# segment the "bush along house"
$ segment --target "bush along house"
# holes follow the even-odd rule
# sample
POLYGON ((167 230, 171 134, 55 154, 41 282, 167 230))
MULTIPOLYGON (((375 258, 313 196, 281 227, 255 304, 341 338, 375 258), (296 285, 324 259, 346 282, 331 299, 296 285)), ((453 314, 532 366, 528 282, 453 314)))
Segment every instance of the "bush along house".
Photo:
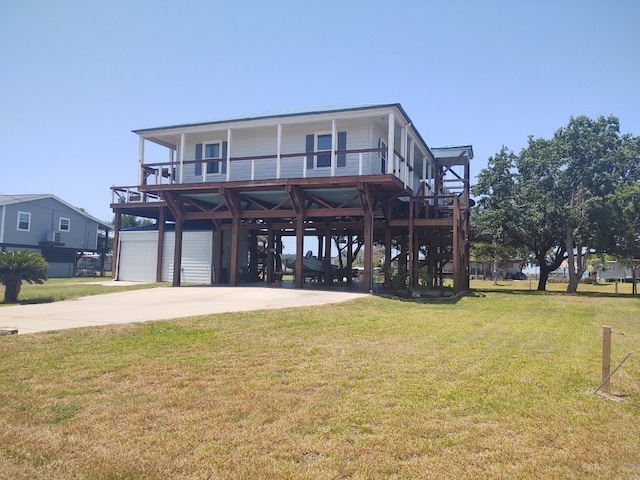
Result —
MULTIPOLYGON (((139 136, 137 185, 112 187, 112 208, 115 214, 114 277, 121 280, 168 281, 174 286, 184 283, 223 284, 264 281, 270 284, 281 281, 283 238, 295 243, 294 286, 301 289, 305 281, 305 237, 318 238, 318 254, 314 256, 319 280, 331 285, 338 279, 352 283, 352 275, 337 275, 331 261, 332 240, 346 244, 346 270, 351 271, 354 253, 351 246, 358 244, 364 267, 358 279, 364 292, 373 290, 373 245, 384 245, 384 256, 407 271, 410 284, 417 285, 419 275, 435 286, 442 282, 443 266, 450 264, 456 293, 468 289, 469 163, 474 154, 470 145, 429 148, 399 103, 350 107, 326 107, 295 110, 133 131, 139 136), (123 214, 154 220, 150 226, 131 230, 121 230, 123 214)), ((383 270, 385 282, 390 280, 392 262, 385 260, 383 270)))

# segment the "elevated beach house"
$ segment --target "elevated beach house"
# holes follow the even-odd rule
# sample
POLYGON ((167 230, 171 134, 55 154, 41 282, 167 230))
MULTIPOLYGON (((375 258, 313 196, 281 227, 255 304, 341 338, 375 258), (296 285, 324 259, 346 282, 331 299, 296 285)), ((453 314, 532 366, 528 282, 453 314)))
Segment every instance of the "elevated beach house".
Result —
MULTIPOLYGON (((430 283, 442 281, 443 265, 451 264, 455 291, 468 289, 469 161, 474 156, 471 145, 430 148, 399 103, 350 107, 310 108, 133 131, 139 136, 137 184, 112 188, 112 208, 115 214, 114 275, 119 280, 168 281, 178 287, 181 282, 236 285, 243 282, 278 282, 282 274, 282 242, 288 236, 295 245, 294 284, 300 289, 305 281, 305 237, 318 239, 317 259, 324 262, 323 272, 315 278, 329 284, 340 281, 352 282, 352 276, 340 273, 330 264, 332 243, 337 237, 345 245, 359 244, 364 266, 358 279, 367 293, 373 288, 373 244, 384 245, 384 257, 407 270, 412 283, 417 282, 418 271, 427 271, 430 283), (121 230, 122 214, 155 220, 151 226, 134 230, 121 230)), ((346 248, 345 271, 351 271, 353 250, 346 248)), ((384 262, 384 278, 390 278, 391 261, 384 262)))

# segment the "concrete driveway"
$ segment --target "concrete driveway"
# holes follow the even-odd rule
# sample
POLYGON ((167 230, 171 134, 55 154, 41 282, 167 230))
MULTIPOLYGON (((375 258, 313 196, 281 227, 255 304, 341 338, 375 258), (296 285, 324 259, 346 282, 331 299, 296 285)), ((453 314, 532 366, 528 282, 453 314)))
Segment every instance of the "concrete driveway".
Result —
POLYGON ((272 288, 262 286, 252 287, 248 286, 236 287, 189 286, 176 288, 167 287, 111 293, 52 303, 0 307, 0 330, 18 330, 18 334, 91 326, 160 320, 217 313, 318 305, 340 302, 366 296, 362 293, 304 289, 272 288))

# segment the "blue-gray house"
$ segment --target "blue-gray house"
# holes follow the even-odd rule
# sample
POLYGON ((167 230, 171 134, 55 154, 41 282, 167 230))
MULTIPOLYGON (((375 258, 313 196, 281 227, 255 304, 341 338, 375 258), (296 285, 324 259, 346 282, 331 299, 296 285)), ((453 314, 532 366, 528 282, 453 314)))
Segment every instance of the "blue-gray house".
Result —
POLYGON ((79 255, 84 252, 106 253, 106 242, 110 226, 51 194, 19 194, 15 195, 0 195, 0 251, 31 249, 40 252, 49 264, 48 277, 70 277, 76 274, 76 262, 79 255))

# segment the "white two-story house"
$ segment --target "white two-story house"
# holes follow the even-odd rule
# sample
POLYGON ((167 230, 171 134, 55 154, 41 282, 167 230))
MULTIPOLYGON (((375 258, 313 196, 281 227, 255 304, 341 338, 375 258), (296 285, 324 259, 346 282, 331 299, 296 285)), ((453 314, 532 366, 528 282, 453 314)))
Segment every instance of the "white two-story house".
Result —
MULTIPOLYGON (((122 280, 171 281, 176 287, 182 282, 237 284, 244 281, 277 281, 282 270, 279 260, 284 236, 296 238, 295 286, 304 286, 304 238, 318 237, 317 259, 325 261, 324 283, 335 281, 330 264, 332 238, 360 239, 364 256, 363 291, 372 289, 372 253, 374 243, 385 245, 386 258, 391 258, 392 245, 400 251, 400 262, 415 279, 418 268, 427 267, 436 282, 445 264, 452 264, 457 291, 468 287, 469 160, 474 156, 470 145, 430 149, 400 104, 347 107, 318 107, 171 126, 134 130, 139 137, 137 182, 133 185, 113 187, 112 208, 115 214, 115 277, 122 280), (119 218, 125 214, 154 219, 154 226, 135 231, 121 231, 119 218)), ((347 252, 347 263, 354 261, 347 252)))

